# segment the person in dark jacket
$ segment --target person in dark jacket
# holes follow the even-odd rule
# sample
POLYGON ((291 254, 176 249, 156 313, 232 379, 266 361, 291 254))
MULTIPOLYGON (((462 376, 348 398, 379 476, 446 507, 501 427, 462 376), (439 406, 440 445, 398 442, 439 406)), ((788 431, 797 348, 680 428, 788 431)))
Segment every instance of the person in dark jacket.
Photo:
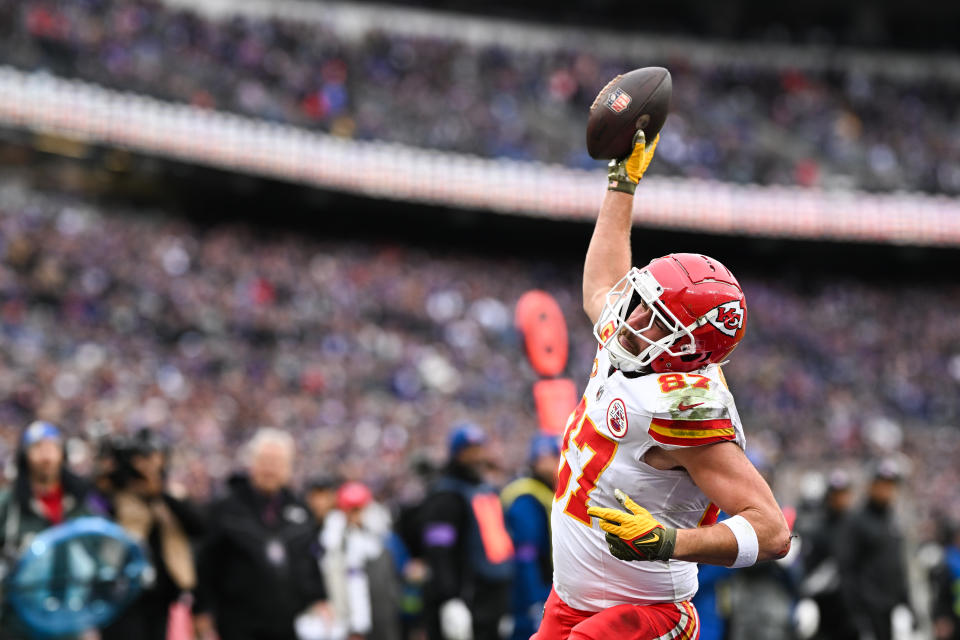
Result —
POLYGON ((430 577, 424 588, 424 611, 428 636, 432 640, 453 640, 470 637, 474 640, 491 640, 499 638, 500 620, 507 614, 513 566, 513 546, 505 527, 503 513, 498 494, 483 478, 483 473, 491 463, 485 432, 469 423, 453 429, 449 439, 449 462, 430 490, 422 509, 423 552, 430 577))
POLYGON ((844 529, 853 503, 852 483, 849 474, 838 468, 830 474, 822 505, 816 513, 811 514, 804 533, 802 551, 805 590, 817 605, 819 612, 819 628, 814 637, 818 640, 857 640, 858 634, 854 625, 853 612, 849 610, 848 605, 841 589, 841 579, 838 557, 843 551, 837 547, 847 545, 848 541, 836 535, 838 530, 844 529))
POLYGON ((846 526, 838 530, 838 559, 843 593, 846 605, 853 615, 861 637, 871 637, 877 640, 890 640, 892 636, 891 616, 895 607, 908 605, 908 586, 903 544, 903 535, 893 518, 893 507, 901 478, 899 468, 893 460, 885 460, 876 467, 868 492, 867 502, 861 510, 846 521, 846 526))
MULTIPOLYGON (((88 487, 83 481, 68 470, 65 465, 64 439, 59 429, 49 422, 35 421, 28 426, 22 434, 16 460, 17 474, 12 487, 0 494, 0 552, 0 579, 35 535, 49 528, 75 518, 91 515, 87 501, 88 487)), ((28 637, 27 632, 5 600, 0 616, 0 639, 28 637)))
POLYGON ((200 639, 213 637, 214 625, 221 640, 296 640, 294 621, 298 614, 310 608, 325 616, 330 615, 326 602, 326 591, 312 548, 317 526, 305 507, 289 488, 295 448, 294 440, 286 432, 269 428, 259 430, 248 446, 249 464, 248 473, 230 477, 227 495, 211 504, 209 516, 210 530, 198 554, 197 631, 200 639))
POLYGON ((537 631, 552 584, 552 550, 550 528, 550 515, 555 489, 560 452, 559 437, 539 433, 531 440, 528 458, 529 472, 506 486, 501 493, 507 524, 516 552, 512 604, 514 626, 511 638, 515 640, 526 640, 537 631))
POLYGON ((126 640, 132 638, 143 640, 162 640, 166 638, 171 605, 196 588, 196 569, 190 540, 200 537, 204 530, 204 522, 200 511, 187 502, 170 495, 165 489, 168 448, 166 442, 150 429, 142 429, 133 435, 112 437, 106 446, 113 461, 107 497, 110 503, 112 516, 130 535, 147 549, 155 571, 155 579, 122 614, 101 632, 102 640, 126 640))

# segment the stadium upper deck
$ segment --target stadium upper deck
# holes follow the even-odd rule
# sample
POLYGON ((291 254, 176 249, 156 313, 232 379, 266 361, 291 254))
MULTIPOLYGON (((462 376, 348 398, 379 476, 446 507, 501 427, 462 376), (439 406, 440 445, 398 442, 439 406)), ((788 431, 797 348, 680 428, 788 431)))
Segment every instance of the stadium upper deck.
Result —
POLYGON ((32 0, 1 5, 0 61, 20 68, 0 73, 0 122, 9 126, 352 192, 492 210, 571 218, 590 217, 603 174, 600 164, 586 158, 582 137, 586 107, 605 78, 632 66, 663 63, 674 72, 674 108, 640 206, 649 225, 720 232, 941 245, 960 244, 960 201, 921 194, 960 194, 960 64, 951 55, 909 55, 760 44, 728 45, 544 27, 427 12, 292 0, 232 2, 209 0, 189 9, 150 0, 98 0, 82 3, 32 0), (365 180, 351 168, 380 162, 380 180, 365 180), (125 91, 121 94, 49 77, 50 72, 125 91), (378 154, 383 142, 404 144, 378 154), (160 97, 159 103, 130 93, 160 97))
POLYGON ((716 5, 698 0, 677 0, 667 3, 648 3, 631 11, 615 0, 569 0, 559 3, 548 0, 528 0, 518 3, 507 0, 487 0, 481 4, 471 0, 358 0, 359 4, 369 5, 379 10, 388 4, 504 17, 531 23, 567 24, 581 28, 588 25, 623 31, 642 30, 704 38, 789 42, 807 44, 832 44, 863 47, 889 47, 926 51, 956 48, 955 24, 960 20, 960 6, 935 0, 887 0, 881 3, 870 0, 807 0, 801 3, 771 3, 764 0, 726 0, 719 12, 716 5))
POLYGON ((102 0, 84 3, 30 0, 16 4, 0 18, 0 60, 27 69, 44 69, 107 86, 329 132, 348 138, 381 140, 461 153, 595 168, 583 147, 583 116, 599 88, 615 73, 638 66, 661 63, 674 73, 674 106, 652 174, 713 179, 743 183, 960 193, 960 65, 938 63, 938 58, 916 59, 906 75, 879 56, 872 65, 855 56, 833 58, 822 52, 755 46, 729 49, 684 47, 682 42, 660 40, 644 45, 642 37, 600 42, 596 33, 571 40, 566 32, 522 30, 537 48, 488 39, 468 28, 450 31, 449 17, 397 12, 389 26, 360 11, 348 16, 325 8, 328 20, 266 16, 251 3, 220 3, 221 11, 204 14, 148 0, 102 0), (404 27, 404 15, 419 28, 404 27))

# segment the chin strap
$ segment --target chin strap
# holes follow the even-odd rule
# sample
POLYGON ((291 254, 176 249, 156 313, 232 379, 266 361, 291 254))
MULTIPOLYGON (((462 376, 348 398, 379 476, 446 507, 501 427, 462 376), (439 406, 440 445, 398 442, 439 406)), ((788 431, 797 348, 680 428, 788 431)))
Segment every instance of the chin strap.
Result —
MULTIPOLYGON (((612 365, 622 372, 636 372, 644 366, 633 361, 634 358, 639 358, 640 356, 633 356, 616 340, 616 335, 607 346, 608 352, 608 357, 612 365)), ((646 350, 640 354, 641 356, 646 350)))
MULTIPOLYGON (((606 346, 611 363, 624 372, 641 371, 648 368, 664 353, 669 354, 666 347, 658 343, 649 344, 645 349, 635 356, 629 353, 618 341, 615 333, 606 346), (634 363, 634 359, 642 361, 649 357, 649 361, 642 364, 634 363), (659 349, 658 353, 650 355, 652 349, 659 349)), ((684 327, 682 331, 675 331, 671 336, 670 347, 679 339, 689 339, 692 343, 692 331, 707 323, 706 319, 702 318, 688 327, 684 327)))

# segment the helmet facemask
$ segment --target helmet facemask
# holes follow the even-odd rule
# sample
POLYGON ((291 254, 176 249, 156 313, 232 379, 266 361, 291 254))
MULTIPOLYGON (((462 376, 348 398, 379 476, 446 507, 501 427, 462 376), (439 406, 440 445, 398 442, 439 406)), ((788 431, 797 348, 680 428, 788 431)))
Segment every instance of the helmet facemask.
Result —
POLYGON ((611 362, 618 369, 625 372, 645 371, 663 353, 675 357, 692 354, 696 352, 695 341, 692 331, 704 323, 695 321, 688 327, 684 325, 660 299, 664 292, 663 288, 648 269, 640 270, 634 267, 607 293, 605 303, 594 329, 594 335, 607 351, 611 362), (651 311, 649 323, 642 328, 634 328, 628 324, 627 320, 638 304, 643 304, 651 311), (625 348, 618 338, 622 331, 629 331, 644 348, 635 355, 625 348), (642 335, 658 322, 670 332, 657 340, 652 340, 642 335))

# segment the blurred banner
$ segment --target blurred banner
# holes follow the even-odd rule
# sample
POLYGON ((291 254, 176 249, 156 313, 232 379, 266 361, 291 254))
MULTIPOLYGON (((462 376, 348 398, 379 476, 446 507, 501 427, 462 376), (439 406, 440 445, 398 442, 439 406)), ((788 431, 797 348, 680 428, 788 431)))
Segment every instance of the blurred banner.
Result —
MULTIPOLYGON (((356 141, 263 121, 99 88, 85 83, 0 66, 0 125, 204 165, 370 196, 570 220, 593 220, 605 188, 605 170, 585 171, 537 163, 490 159, 384 143, 356 141)), ((634 211, 646 226, 726 234, 938 246, 960 246, 960 198, 908 193, 875 194, 850 190, 825 191, 796 187, 766 187, 699 180, 646 178, 634 211)))

